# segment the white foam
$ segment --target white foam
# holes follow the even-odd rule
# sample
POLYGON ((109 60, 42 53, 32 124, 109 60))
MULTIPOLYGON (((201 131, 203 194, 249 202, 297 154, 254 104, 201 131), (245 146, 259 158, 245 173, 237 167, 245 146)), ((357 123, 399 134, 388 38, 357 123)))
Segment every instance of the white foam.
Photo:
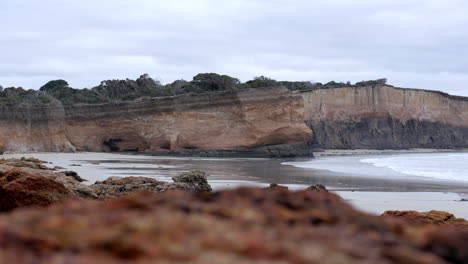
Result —
POLYGON ((386 155, 325 157, 303 162, 286 162, 281 164, 286 165, 290 165, 301 168, 312 169, 326 170, 358 176, 369 176, 373 178, 390 178, 413 177, 427 177, 441 180, 468 181, 468 153, 424 153, 422 154, 408 154, 386 155))
POLYGON ((369 158, 360 160, 361 162, 373 165, 373 166, 383 168, 389 168, 397 172, 408 175, 434 178, 438 179, 462 181, 468 181, 468 153, 454 153, 450 154, 444 153, 433 153, 431 154, 422 154, 400 155, 383 157, 369 158))

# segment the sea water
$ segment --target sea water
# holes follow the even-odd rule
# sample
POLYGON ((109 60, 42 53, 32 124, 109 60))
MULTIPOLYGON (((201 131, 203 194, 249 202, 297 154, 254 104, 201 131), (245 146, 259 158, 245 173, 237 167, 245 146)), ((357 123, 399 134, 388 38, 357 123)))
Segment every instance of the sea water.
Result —
POLYGON ((296 167, 334 171, 351 175, 370 176, 374 178, 405 178, 423 177, 430 179, 457 181, 468 182, 468 153, 413 153, 411 154, 377 155, 367 156, 340 156, 319 158, 303 162, 292 162, 282 163, 285 165, 292 165, 296 167))
POLYGON ((464 181, 468 182, 468 153, 433 153, 429 154, 422 154, 400 155, 361 159, 360 162, 370 164, 376 167, 387 168, 391 169, 402 174, 447 180, 464 181))

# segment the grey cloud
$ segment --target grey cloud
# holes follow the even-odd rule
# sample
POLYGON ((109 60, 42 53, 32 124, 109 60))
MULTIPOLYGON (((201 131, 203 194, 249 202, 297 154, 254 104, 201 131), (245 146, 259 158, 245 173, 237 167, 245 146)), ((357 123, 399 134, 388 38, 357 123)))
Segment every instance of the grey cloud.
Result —
POLYGON ((362 0, 357 1, 335 0, 327 1, 287 0, 223 1, 207 0, 191 1, 109 0, 95 1, 23 0, 19 1, 3 1, 0 5, 0 12, 3 22, 0 26, 0 85, 37 88, 51 79, 64 78, 76 87, 91 87, 108 78, 134 78, 145 72, 167 83, 180 78, 188 79, 200 72, 217 72, 233 75, 244 81, 258 75, 266 75, 280 80, 351 81, 387 77, 393 85, 442 90, 446 92, 468 96, 468 71, 465 67, 468 63, 468 2, 459 0, 384 0, 380 1, 362 0))

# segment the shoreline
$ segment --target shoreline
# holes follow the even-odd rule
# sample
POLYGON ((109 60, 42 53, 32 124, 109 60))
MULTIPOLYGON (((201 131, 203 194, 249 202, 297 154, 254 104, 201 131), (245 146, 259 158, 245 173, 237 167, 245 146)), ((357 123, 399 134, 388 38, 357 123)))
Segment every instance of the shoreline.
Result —
MULTIPOLYGON (((292 190, 302 190, 311 185, 324 184, 331 192, 336 193, 360 210, 375 214, 380 214, 388 210, 413 210, 417 211, 438 210, 449 211, 459 217, 468 218, 468 210, 462 210, 465 204, 459 200, 468 198, 468 183, 461 183, 445 180, 435 180, 431 178, 418 177, 406 178, 373 178, 368 175, 356 175, 318 169, 309 169, 283 165, 284 159, 220 158, 182 157, 169 157, 134 155, 111 153, 97 153, 82 152, 78 153, 26 153, 4 154, 2 158, 9 158, 25 156, 38 158, 51 162, 50 167, 60 166, 67 170, 76 171, 91 184, 99 180, 103 180, 111 176, 138 176, 149 177, 164 181, 170 181, 171 177, 185 171, 196 169, 206 170, 210 176, 208 180, 215 190, 230 189, 242 186, 265 187, 272 183, 288 186, 292 190), (421 200, 421 196, 427 197, 431 202, 421 200), (75 163, 82 166, 70 166, 75 163), (405 197, 404 202, 399 198, 405 197)), ((377 172, 382 172, 385 168, 376 168, 377 172)))
MULTIPOLYGON (((362 166, 374 168, 369 172, 365 173, 360 167, 358 173, 353 172, 346 168, 341 170, 335 168, 331 171, 329 167, 335 163, 327 164, 318 167, 307 167, 296 166, 290 163, 300 163, 310 161, 319 162, 337 158, 341 164, 345 158, 347 163, 357 162, 354 158, 361 159, 365 152, 358 155, 354 152, 348 155, 322 156, 315 159, 307 158, 286 159, 268 158, 261 158, 191 157, 135 155, 129 153, 85 152, 65 153, 55 152, 19 152, 15 153, 5 153, 1 158, 38 157, 48 161, 53 167, 58 165, 68 170, 75 170, 79 171, 84 169, 87 174, 89 169, 101 169, 100 173, 104 176, 118 176, 113 174, 120 174, 124 176, 132 176, 129 174, 144 174, 148 172, 154 175, 158 173, 165 177, 171 169, 200 169, 215 170, 212 174, 225 180, 243 181, 246 176, 249 181, 261 183, 272 183, 269 179, 256 175, 272 173, 279 176, 292 173, 299 176, 285 179, 278 178, 277 184, 293 184, 300 181, 304 185, 315 183, 319 183, 329 187, 341 189, 373 191, 371 185, 362 185, 363 181, 378 182, 384 182, 383 188, 373 189, 380 191, 396 191, 385 181, 425 185, 421 188, 411 188, 416 186, 406 186, 405 191, 427 191, 428 188, 433 190, 441 186, 444 192, 462 186, 468 188, 468 182, 412 175, 406 175, 385 167, 376 167, 370 164, 359 164, 362 166), (340 181, 345 179, 349 180, 350 186, 333 185, 332 181, 319 182, 327 179, 340 181), (258 163, 262 163, 262 173, 256 169, 258 163), (220 162, 223 167, 227 163, 229 167, 216 169, 220 162), (238 165, 242 165, 240 169, 247 169, 245 173, 239 172, 238 165), (135 161, 137 166, 129 166, 135 161), (79 166, 69 166, 73 165, 77 162, 79 166), (193 167, 190 163, 197 163, 193 167), (271 166, 275 167, 270 170, 271 166)), ((389 154, 435 153, 436 151, 429 152, 393 152, 389 154)), ((369 154, 372 155, 388 155, 387 151, 380 154, 369 154)), ((96 180, 105 180, 101 178, 96 180)))

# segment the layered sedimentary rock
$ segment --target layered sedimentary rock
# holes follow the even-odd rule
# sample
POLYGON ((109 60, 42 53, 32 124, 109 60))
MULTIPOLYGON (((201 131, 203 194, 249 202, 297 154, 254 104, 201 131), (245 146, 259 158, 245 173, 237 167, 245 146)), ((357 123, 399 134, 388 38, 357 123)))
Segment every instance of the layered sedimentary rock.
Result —
POLYGON ((140 151, 179 155, 222 156, 249 155, 254 156, 310 156, 312 147, 331 149, 349 149, 468 148, 468 99, 433 91, 397 88, 385 85, 370 86, 319 89, 299 92, 291 92, 284 88, 254 89, 159 98, 149 98, 132 101, 101 104, 83 104, 64 107, 58 102, 46 105, 10 104, 0 104, 0 151, 140 151))
POLYGON ((312 132, 303 122, 303 99, 283 88, 272 88, 226 92, 148 99, 130 102, 86 105, 76 105, 67 107, 57 106, 23 106, 3 105, 0 114, 0 121, 2 132, 0 136, 0 151, 19 151, 23 150, 46 151, 145 151, 149 152, 191 150, 246 150, 266 146, 296 143, 310 140, 312 132))
POLYGON ((439 92, 413 89, 404 89, 383 85, 379 86, 352 87, 321 89, 303 92, 305 108, 304 112, 305 120, 314 132, 314 143, 318 146, 328 149, 341 149, 358 148, 381 149, 428 148, 468 148, 468 98, 453 96, 439 92))
POLYGON ((0 104, 0 153, 6 151, 70 151, 75 149, 66 138, 65 123, 65 112, 63 107, 59 104, 44 106, 45 105, 15 104, 0 104))

